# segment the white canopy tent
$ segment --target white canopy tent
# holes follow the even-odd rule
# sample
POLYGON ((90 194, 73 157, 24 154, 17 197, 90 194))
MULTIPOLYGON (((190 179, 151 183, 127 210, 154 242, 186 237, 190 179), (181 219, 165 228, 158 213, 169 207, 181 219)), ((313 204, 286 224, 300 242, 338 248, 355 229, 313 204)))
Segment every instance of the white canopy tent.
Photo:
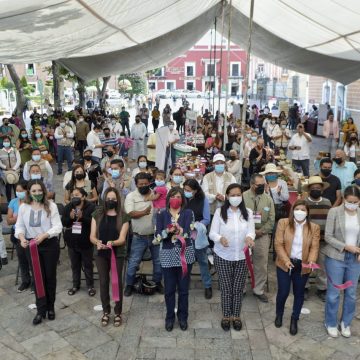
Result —
MULTIPOLYGON (((158 67, 190 48, 212 25, 215 17, 221 22, 221 7, 226 5, 225 28, 228 23, 229 2, 218 0, 19 0, 14 1, 0 0, 0 63, 27 63, 57 60, 72 71, 86 80, 101 76, 146 70, 158 67)), ((255 0, 252 52, 270 62, 291 69, 306 73, 324 76, 346 84, 360 78, 360 0, 255 0)), ((232 0, 232 41, 245 46, 247 42, 250 0, 232 0)))

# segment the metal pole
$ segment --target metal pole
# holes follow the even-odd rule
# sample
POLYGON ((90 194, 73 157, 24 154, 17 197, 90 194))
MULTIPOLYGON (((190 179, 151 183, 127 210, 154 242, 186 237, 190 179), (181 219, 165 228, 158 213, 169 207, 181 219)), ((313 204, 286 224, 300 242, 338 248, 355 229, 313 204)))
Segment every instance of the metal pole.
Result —
MULTIPOLYGON (((211 100, 210 96, 211 92, 211 72, 209 78, 210 80, 208 86, 209 86, 208 91, 209 100, 208 98, 209 105, 208 106, 208 110, 211 111, 211 100)), ((210 42, 210 70, 212 67, 212 34, 213 30, 211 27, 210 42)))
POLYGON ((224 30, 224 22, 225 4, 223 0, 222 2, 222 28, 221 35, 220 62, 220 72, 219 76, 218 93, 218 105, 219 117, 220 115, 220 105, 221 99, 222 73, 223 48, 224 30))
MULTIPOLYGON (((217 35, 216 30, 217 20, 215 16, 214 32, 215 36, 214 45, 214 51, 213 55, 214 65, 214 69, 213 78, 214 82, 213 93, 213 98, 212 109, 211 111, 213 115, 214 113, 215 98, 216 80, 216 76, 215 78, 216 70, 216 33, 217 35)), ((211 83, 211 76, 210 78, 210 85, 211 83)))

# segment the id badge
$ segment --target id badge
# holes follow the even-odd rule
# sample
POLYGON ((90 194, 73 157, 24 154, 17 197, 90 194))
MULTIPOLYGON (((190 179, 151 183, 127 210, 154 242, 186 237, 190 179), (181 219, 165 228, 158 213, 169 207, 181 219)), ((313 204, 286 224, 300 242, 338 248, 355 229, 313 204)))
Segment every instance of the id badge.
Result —
POLYGON ((257 224, 261 224, 261 213, 259 212, 255 212, 253 216, 254 220, 254 223, 257 224))
POLYGON ((72 234, 81 234, 82 228, 82 224, 79 222, 74 222, 72 226, 72 234))

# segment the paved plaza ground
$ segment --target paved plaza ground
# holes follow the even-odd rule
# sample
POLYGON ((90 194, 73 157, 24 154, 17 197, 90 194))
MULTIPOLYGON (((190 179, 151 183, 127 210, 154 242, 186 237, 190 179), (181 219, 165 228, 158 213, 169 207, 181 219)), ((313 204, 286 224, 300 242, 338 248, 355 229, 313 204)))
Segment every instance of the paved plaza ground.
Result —
MULTIPOLYGON (((310 299, 303 305, 312 312, 308 315, 302 315, 299 324, 299 332, 297 336, 290 336, 289 330, 292 296, 288 300, 283 327, 277 330, 274 325, 276 288, 275 267, 270 253, 269 266, 269 304, 263 304, 254 298, 248 285, 247 294, 244 299, 242 311, 243 329, 239 332, 234 331, 224 332, 220 326, 221 313, 220 296, 216 274, 213 282, 214 296, 210 301, 205 299, 199 275, 193 275, 189 300, 189 329, 184 332, 176 325, 173 331, 169 333, 164 328, 165 309, 164 298, 160 295, 148 296, 135 295, 124 299, 123 324, 120 328, 115 328, 111 322, 107 327, 101 327, 100 321, 101 313, 94 310, 94 306, 100 304, 99 282, 95 280, 95 286, 98 292, 94 298, 89 297, 83 281, 83 288, 73 296, 67 295, 67 289, 71 287, 71 270, 66 249, 61 251, 60 264, 58 268, 58 279, 55 322, 46 320, 36 327, 31 324, 36 311, 27 307, 34 302, 34 296, 29 291, 19 294, 15 285, 17 265, 16 255, 0 272, 0 360, 42 359, 100 359, 104 360, 151 359, 279 359, 284 360, 311 359, 360 359, 360 320, 354 319, 352 326, 353 336, 349 339, 342 338, 334 339, 328 337, 323 324, 324 304, 316 297, 313 285, 310 299)), ((322 139, 315 139, 312 150, 314 156, 324 143, 322 139)), ((56 176, 56 188, 61 189, 61 179, 56 176)), ((62 200, 62 191, 58 190, 57 201, 62 200)), ((148 272, 150 264, 146 263, 143 270, 148 272)), ((196 265, 192 273, 199 274, 199 270, 196 265)))

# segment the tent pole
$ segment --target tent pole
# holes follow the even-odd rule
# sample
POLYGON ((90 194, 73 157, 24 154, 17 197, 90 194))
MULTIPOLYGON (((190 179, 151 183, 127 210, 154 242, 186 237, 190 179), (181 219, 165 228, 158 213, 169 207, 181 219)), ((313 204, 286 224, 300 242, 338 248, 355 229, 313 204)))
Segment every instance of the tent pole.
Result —
MULTIPOLYGON (((214 82, 213 93, 213 97, 211 113, 214 114, 215 97, 216 83, 216 79, 215 75, 216 71, 216 40, 217 34, 216 30, 217 26, 217 19, 215 16, 214 33, 215 34, 214 41, 214 49, 213 53, 214 67, 213 78, 214 82)), ((211 82, 211 75, 210 77, 210 84, 211 82)))
MULTIPOLYGON (((209 95, 208 104, 208 109, 211 113, 211 96, 210 98, 211 91, 211 77, 210 75, 210 80, 208 86, 208 97, 209 95)), ((213 30, 211 27, 210 40, 210 70, 212 67, 212 38, 213 30)), ((205 66, 207 66, 206 63, 205 66)))
MULTIPOLYGON (((225 20, 224 22, 225 7, 225 3, 226 2, 222 1, 222 28, 221 35, 220 54, 220 70, 219 75, 218 94, 218 106, 219 118, 220 116, 220 105, 221 101, 222 75, 223 54, 223 48, 224 30, 224 26, 225 20)), ((218 128, 219 130, 219 126, 218 124, 218 128)))
POLYGON ((227 126, 227 118, 228 98, 228 84, 230 73, 230 45, 231 33, 232 13, 232 0, 230 0, 229 6, 229 16, 228 35, 228 39, 227 60, 227 70, 226 74, 225 93, 225 102, 224 121, 223 128, 224 136, 223 147, 223 151, 225 151, 226 145, 228 141, 227 126))

